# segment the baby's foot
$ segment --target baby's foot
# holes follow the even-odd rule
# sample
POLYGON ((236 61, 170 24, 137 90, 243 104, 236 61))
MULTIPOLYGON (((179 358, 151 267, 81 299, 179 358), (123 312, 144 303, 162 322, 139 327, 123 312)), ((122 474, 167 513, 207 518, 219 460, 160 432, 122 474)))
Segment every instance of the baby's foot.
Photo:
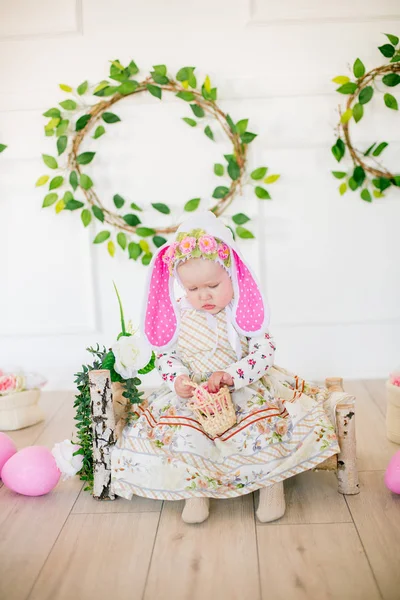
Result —
POLYGON ((182 519, 185 523, 192 524, 197 523, 201 523, 207 519, 209 515, 209 498, 199 497, 201 498, 191 498, 186 500, 185 503, 184 509, 182 513, 182 519))
POLYGON ((256 514, 259 521, 264 523, 276 520, 282 517, 285 512, 285 502, 283 482, 279 482, 279 483, 260 489, 258 508, 256 514))

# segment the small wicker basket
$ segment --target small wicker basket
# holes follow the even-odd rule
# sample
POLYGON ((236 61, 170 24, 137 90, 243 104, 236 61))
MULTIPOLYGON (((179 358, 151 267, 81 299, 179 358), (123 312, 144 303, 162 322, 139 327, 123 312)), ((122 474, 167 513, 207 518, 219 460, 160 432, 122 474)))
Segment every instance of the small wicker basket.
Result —
POLYGON ((46 419, 42 409, 38 404, 41 393, 39 389, 32 389, 0 396, 0 431, 12 431, 21 429, 33 425, 46 419))
POLYGON ((221 435, 237 423, 235 410, 228 387, 224 386, 216 393, 210 393, 207 388, 206 384, 198 385, 192 382, 191 385, 195 388, 193 394, 194 400, 187 405, 193 411, 206 433, 213 437, 221 435))

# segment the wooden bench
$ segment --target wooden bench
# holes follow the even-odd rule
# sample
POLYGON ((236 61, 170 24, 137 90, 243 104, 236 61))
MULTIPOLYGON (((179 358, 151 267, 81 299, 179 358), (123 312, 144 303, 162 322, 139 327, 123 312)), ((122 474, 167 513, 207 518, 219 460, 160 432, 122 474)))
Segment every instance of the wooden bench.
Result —
MULTIPOLYGON (((114 410, 110 374, 109 370, 93 370, 89 372, 93 436, 93 450, 94 480, 93 497, 100 500, 115 500, 115 495, 112 488, 111 477, 111 452, 116 440, 116 433, 117 421, 114 410)), ((330 470, 336 472, 338 480, 338 492, 343 494, 350 495, 359 493, 358 475, 356 460, 355 405, 355 397, 346 393, 336 405, 336 431, 341 451, 320 464, 315 470, 330 470)), ((325 382, 329 394, 344 393, 342 378, 327 378, 325 382)))

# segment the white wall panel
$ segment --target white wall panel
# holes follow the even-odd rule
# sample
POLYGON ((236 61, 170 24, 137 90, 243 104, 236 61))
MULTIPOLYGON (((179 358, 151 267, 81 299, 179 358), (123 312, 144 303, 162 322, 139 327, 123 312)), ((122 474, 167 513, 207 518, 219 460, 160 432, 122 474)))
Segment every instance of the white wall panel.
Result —
POLYGON ((54 2, 54 0, 40 0, 40 2, 29 2, 25 0, 14 0, 10 2, 7 0, 0 0, 0 41, 10 39, 21 38, 26 39, 50 35, 67 35, 80 33, 81 27, 81 0, 63 0, 63 2, 54 2))
MULTIPOLYGON (((44 111, 67 97, 58 87, 61 82, 76 86, 87 78, 94 84, 107 75, 109 60, 119 57, 123 63, 134 58, 145 74, 153 64, 166 63, 173 74, 183 65, 196 65, 200 79, 208 74, 218 87, 221 106, 236 119, 249 117, 251 128, 259 134, 250 151, 249 168, 264 164, 282 178, 270 188, 274 200, 261 202, 246 188, 227 213, 244 212, 252 217, 256 241, 241 242, 244 253, 259 275, 272 311, 271 329, 277 341, 277 363, 310 377, 341 374, 347 377, 382 377, 400 361, 400 284, 398 275, 400 199, 398 189, 369 206, 351 192, 340 198, 331 170, 339 168, 330 151, 334 136, 339 98, 330 79, 347 72, 358 55, 369 69, 385 62, 376 47, 386 42, 382 32, 399 34, 400 6, 392 0, 360 3, 300 1, 224 0, 218 2, 117 0, 112 5, 104 0, 56 3, 39 0, 33 5, 26 0, 9 3, 0 0, 0 142, 9 146, 0 156, 0 264, 2 275, 0 301, 0 369, 12 365, 39 370, 49 377, 51 387, 72 387, 72 376, 86 358, 85 347, 96 343, 111 344, 119 331, 119 314, 112 281, 119 287, 127 318, 139 324, 147 269, 119 254, 112 260, 104 248, 90 244, 100 224, 84 231, 77 214, 54 215, 54 209, 40 209, 45 188, 35 189, 34 182, 46 170, 39 155, 54 152, 54 140, 43 137, 44 111)), ((212 167, 228 149, 217 132, 215 145, 180 119, 190 114, 187 105, 169 96, 161 103, 150 96, 127 99, 114 108, 124 123, 107 127, 107 134, 97 142, 87 140, 83 148, 99 151, 94 162, 85 168, 107 206, 116 192, 144 207, 142 222, 168 224, 181 215, 184 202, 200 195, 206 207, 214 187, 223 181, 214 176, 212 167), (173 208, 171 217, 159 215, 149 208, 151 202, 164 202, 173 208)), ((384 108, 379 93, 366 108, 364 119, 351 129, 355 143, 362 149, 378 139, 390 143, 381 158, 385 165, 397 171, 400 142, 397 114, 384 108)), ((156 384, 157 374, 152 374, 145 383, 156 384)))

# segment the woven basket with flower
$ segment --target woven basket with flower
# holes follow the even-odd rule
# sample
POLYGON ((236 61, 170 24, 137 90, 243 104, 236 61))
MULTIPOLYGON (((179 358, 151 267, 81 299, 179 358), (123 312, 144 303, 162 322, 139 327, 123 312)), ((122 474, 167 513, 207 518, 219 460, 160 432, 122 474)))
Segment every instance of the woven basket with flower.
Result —
POLYGON ((192 382, 191 384, 194 388, 192 401, 187 406, 193 411, 206 433, 213 437, 215 437, 222 434, 235 425, 237 421, 234 407, 228 387, 224 386, 216 393, 209 392, 206 383, 199 385, 192 382))
POLYGON ((42 409, 38 404, 41 393, 41 388, 45 385, 46 381, 40 374, 28 372, 4 373, 0 370, 0 431, 11 431, 21 429, 35 424, 43 420, 45 416, 42 409))

